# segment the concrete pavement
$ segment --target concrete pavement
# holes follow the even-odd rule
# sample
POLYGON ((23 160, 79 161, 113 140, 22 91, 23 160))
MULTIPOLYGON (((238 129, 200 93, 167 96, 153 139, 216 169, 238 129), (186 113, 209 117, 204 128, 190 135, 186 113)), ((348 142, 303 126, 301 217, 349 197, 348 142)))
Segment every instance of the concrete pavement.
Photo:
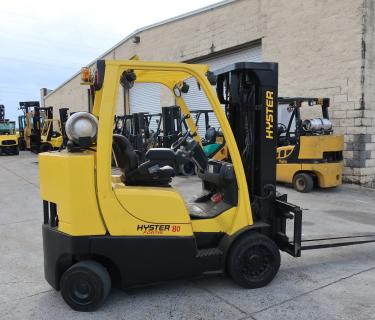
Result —
MULTIPOLYGON (((21 152, 20 156, 0 157, 0 319, 222 319, 255 319, 259 320, 276 319, 375 319, 375 244, 303 252, 303 257, 298 260, 282 253, 282 265, 279 273, 271 284, 264 288, 253 290, 243 290, 222 274, 213 274, 197 279, 170 282, 145 288, 138 288, 125 292, 114 290, 102 308, 94 313, 80 313, 72 311, 63 301, 59 293, 55 291, 44 281, 41 231, 42 215, 42 204, 39 197, 37 160, 36 156, 28 152, 21 152)), ((304 236, 360 232, 375 232, 375 191, 345 184, 342 188, 327 190, 316 190, 309 194, 302 194, 281 186, 278 190, 289 193, 289 201, 309 210, 304 210, 304 236)), ((184 182, 183 178, 176 182, 177 188, 184 182)), ((197 189, 191 186, 191 195, 197 189)))

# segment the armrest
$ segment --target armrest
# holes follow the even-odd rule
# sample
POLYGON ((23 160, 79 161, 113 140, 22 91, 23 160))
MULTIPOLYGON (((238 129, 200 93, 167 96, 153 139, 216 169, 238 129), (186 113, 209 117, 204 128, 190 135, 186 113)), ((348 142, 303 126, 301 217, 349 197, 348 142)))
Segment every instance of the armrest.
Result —
POLYGON ((168 148, 152 148, 148 150, 146 154, 146 159, 153 161, 163 161, 174 162, 175 160, 175 152, 172 150, 168 148))

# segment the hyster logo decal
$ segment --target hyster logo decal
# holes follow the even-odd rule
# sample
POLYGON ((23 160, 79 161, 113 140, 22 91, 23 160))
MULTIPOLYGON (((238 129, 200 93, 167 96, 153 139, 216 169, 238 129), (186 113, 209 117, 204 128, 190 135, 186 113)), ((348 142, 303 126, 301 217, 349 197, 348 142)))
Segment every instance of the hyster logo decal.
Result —
POLYGON ((141 230, 142 231, 168 231, 170 229, 170 225, 154 225, 150 224, 152 225, 138 225, 137 227, 137 231, 141 230))
POLYGON ((159 224, 150 224, 148 225, 138 225, 137 227, 137 231, 142 231, 144 235, 145 234, 163 234, 164 231, 180 232, 180 226, 176 225, 171 225, 163 224, 157 225, 159 224))
POLYGON ((273 110, 274 112, 273 96, 273 92, 271 91, 266 91, 266 130, 265 128, 266 135, 266 139, 273 139, 274 125, 273 126, 274 121, 273 110))

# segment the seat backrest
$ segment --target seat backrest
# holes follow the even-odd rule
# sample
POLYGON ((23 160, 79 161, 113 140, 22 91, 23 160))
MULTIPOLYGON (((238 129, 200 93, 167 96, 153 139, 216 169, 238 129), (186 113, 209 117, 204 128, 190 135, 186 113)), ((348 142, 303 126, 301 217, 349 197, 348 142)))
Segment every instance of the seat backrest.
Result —
POLYGON ((215 143, 216 139, 217 132, 215 128, 213 127, 209 127, 206 132, 205 136, 205 140, 206 144, 210 144, 215 143))
POLYGON ((112 144, 113 156, 114 156, 119 168, 123 170, 126 174, 127 173, 138 168, 138 158, 131 144, 127 138, 123 136, 118 134, 113 134, 113 140, 112 144))

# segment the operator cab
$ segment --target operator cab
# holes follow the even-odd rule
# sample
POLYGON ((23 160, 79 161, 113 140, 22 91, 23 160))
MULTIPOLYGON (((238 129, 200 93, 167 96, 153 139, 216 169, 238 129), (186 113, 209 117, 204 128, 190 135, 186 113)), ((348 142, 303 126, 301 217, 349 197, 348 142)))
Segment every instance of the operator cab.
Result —
POLYGON ((189 214, 192 219, 200 219, 211 218, 216 216, 232 207, 237 205, 237 186, 233 167, 230 163, 207 158, 200 144, 192 138, 190 131, 186 131, 185 134, 172 144, 171 148, 152 148, 147 151, 145 157, 147 161, 140 163, 137 155, 133 147, 127 138, 121 135, 115 134, 113 137, 113 154, 116 164, 122 170, 121 181, 128 186, 144 186, 171 187, 172 178, 176 176, 175 169, 179 164, 187 159, 193 161, 197 169, 197 176, 201 179, 203 192, 198 196, 187 203, 189 214))
MULTIPOLYGON (((212 157, 226 144, 223 133, 210 124, 216 125, 219 129, 219 123, 212 109, 194 109, 195 104, 190 108, 193 101, 206 101, 204 90, 200 90, 196 80, 192 77, 183 82, 181 87, 173 91, 172 96, 168 97, 162 84, 144 83, 140 86, 135 79, 134 84, 130 84, 125 81, 120 85, 124 88, 118 93, 129 97, 128 105, 122 105, 124 110, 128 110, 129 114, 117 113, 115 118, 112 145, 112 166, 117 167, 121 173, 116 180, 129 187, 157 187, 175 189, 183 196, 190 219, 202 219, 213 218, 237 205, 238 191, 233 165, 229 162, 229 154, 226 147, 225 156, 219 159, 212 157), (185 190, 187 181, 180 184, 183 175, 189 180, 188 186, 192 186, 195 194, 192 198, 185 190), (181 174, 188 165, 192 170, 192 174, 181 174), (181 107, 184 102, 189 108, 183 112, 181 107), (147 96, 147 101, 139 101, 141 95, 147 96), (177 95, 183 102, 178 103, 173 95, 177 95), (161 111, 161 113, 148 113, 149 110, 161 111), (189 125, 188 119, 192 119, 194 123, 189 125), (154 143, 148 143, 151 137, 154 143), (217 148, 212 151, 212 145, 217 148)), ((117 101, 125 101, 121 96, 117 101)), ((211 106, 206 102, 206 108, 211 106)))

